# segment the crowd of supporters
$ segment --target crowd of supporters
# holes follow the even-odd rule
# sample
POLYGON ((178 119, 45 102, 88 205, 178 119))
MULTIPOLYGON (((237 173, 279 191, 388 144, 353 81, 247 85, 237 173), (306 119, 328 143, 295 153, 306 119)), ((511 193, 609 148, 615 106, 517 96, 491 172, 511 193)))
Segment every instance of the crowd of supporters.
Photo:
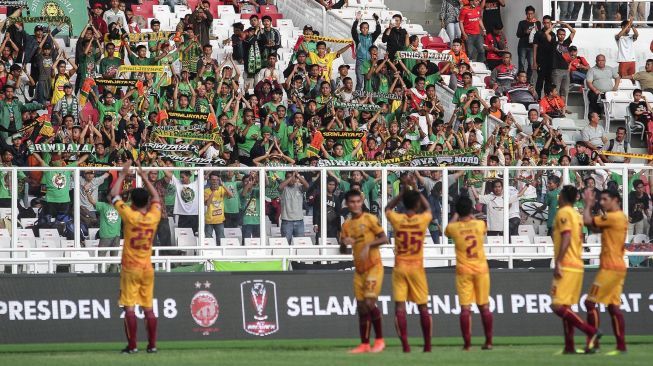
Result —
MULTIPOLYGON (((287 239, 306 235, 305 216, 313 216, 314 231, 327 230, 327 237, 336 237, 346 211, 342 206, 342 193, 355 188, 364 193, 366 209, 380 215, 381 171, 329 171, 325 190, 321 190, 319 171, 284 172, 282 167, 383 160, 411 156, 444 156, 464 151, 480 157, 480 166, 522 166, 510 174, 511 187, 503 187, 502 171, 460 170, 448 176, 450 200, 462 195, 474 198, 478 212, 487 215, 490 234, 517 233, 517 227, 527 219, 519 203, 536 202, 539 212, 548 212, 550 228, 557 201, 564 166, 595 166, 592 170, 571 172, 569 178, 577 186, 595 189, 624 184, 620 171, 600 167, 608 162, 628 162, 628 158, 607 156, 602 151, 629 152, 626 129, 618 129, 614 139, 609 139, 602 122, 601 93, 618 88, 621 79, 639 80, 642 90, 653 91, 653 60, 646 61, 646 71, 637 72, 633 54, 638 32, 631 19, 626 19, 615 32, 619 69, 609 67, 601 54, 591 66, 573 44, 574 26, 543 16, 540 21, 530 5, 518 25, 518 55, 510 54, 501 16, 502 0, 468 1, 444 0, 440 19, 450 38, 451 61, 401 57, 403 51, 421 51, 420 37, 408 33, 399 14, 383 24, 375 13, 372 21, 363 21, 359 14, 351 27, 351 40, 331 39, 306 24, 290 55, 280 55, 284 41, 271 16, 257 16, 257 8, 273 1, 232 2, 237 12, 242 5, 255 10, 249 18, 233 24, 230 38, 216 40, 228 53, 217 53, 209 1, 200 1, 168 36, 144 41, 129 35, 161 31, 158 19, 147 21, 131 11, 132 2, 112 1, 90 2, 90 22, 79 34, 72 53, 56 37, 63 25, 53 24, 27 29, 13 20, 23 9, 10 13, 4 25, 0 59, 0 139, 3 166, 113 166, 131 160, 145 167, 177 167, 176 171, 151 171, 148 176, 165 200, 166 217, 177 216, 177 226, 205 231, 205 236, 224 237, 224 228, 241 227, 243 237, 259 237, 261 208, 287 239), (586 82, 590 90, 590 113, 580 141, 567 141, 552 121, 568 115, 567 101, 570 84, 586 82), (273 167, 264 177, 257 172, 220 171, 207 173, 201 183, 188 166, 273 167), (526 106, 529 116, 522 120, 501 109, 506 100, 526 106), (483 87, 474 86, 475 62, 483 62, 491 72, 483 87), (446 119, 440 88, 453 90, 454 113, 446 119), (510 228, 503 228, 503 192, 510 194, 510 228), (64 152, 47 152, 35 146, 58 143, 76 147, 64 152), (320 228, 320 200, 327 200, 327 228, 320 228), (205 205, 205 228, 198 228, 199 205, 205 205), (259 181, 265 179, 265 201, 260 200, 259 181), (338 60, 347 53, 352 53, 352 65, 338 60), (551 170, 529 170, 534 166, 552 166, 551 170), (281 58, 290 57, 281 68, 281 58)), ((39 197, 30 203, 50 219, 72 212, 72 171, 20 172, 18 195, 39 197)), ((79 181, 83 223, 101 228, 100 239, 110 239, 118 235, 119 219, 104 202, 116 173, 86 170, 79 181)), ((389 194, 394 194, 412 173, 435 213, 430 232, 436 243, 441 235, 443 186, 441 171, 417 173, 391 172, 388 177, 389 194)), ((629 178, 634 194, 631 218, 636 233, 647 233, 651 214, 646 173, 629 178)), ((631 110, 637 120, 647 125, 651 120, 651 108, 638 89, 631 110)), ((11 206, 10 174, 3 172, 0 206, 11 206)), ((173 245, 167 220, 161 220, 156 242, 161 245, 173 245)), ((331 10, 347 6, 346 1, 317 1, 331 10)), ((126 199, 137 180, 127 178, 122 189, 126 199)))

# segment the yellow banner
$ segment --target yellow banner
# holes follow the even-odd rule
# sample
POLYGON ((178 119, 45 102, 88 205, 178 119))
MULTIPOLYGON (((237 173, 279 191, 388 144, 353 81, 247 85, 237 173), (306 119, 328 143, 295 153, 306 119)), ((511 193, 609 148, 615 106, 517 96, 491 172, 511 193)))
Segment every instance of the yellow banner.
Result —
POLYGON ((598 153, 600 155, 613 156, 617 156, 627 158, 640 159, 649 160, 653 160, 653 155, 645 154, 628 153, 614 152, 606 151, 602 151, 598 153))
POLYGON ((332 43, 342 43, 344 44, 353 43, 353 39, 349 38, 345 39, 339 38, 330 37, 318 36, 310 35, 312 36, 303 36, 305 41, 320 41, 332 43))
POLYGON ((119 67, 119 72, 121 73, 132 72, 140 72, 159 73, 163 73, 164 71, 164 66, 150 66, 130 65, 123 65, 119 67))
POLYGON ((168 40, 171 36, 175 34, 175 32, 148 32, 144 33, 132 33, 128 34, 128 40, 130 43, 134 43, 151 41, 155 41, 168 40))

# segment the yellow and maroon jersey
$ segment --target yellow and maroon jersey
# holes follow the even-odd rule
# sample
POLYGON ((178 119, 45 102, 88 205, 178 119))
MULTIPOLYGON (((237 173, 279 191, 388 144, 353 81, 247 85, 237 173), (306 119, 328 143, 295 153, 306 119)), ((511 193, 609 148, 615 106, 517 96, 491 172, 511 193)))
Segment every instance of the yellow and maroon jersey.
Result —
POLYGON ((593 217, 594 226, 602 230, 601 237, 601 243, 600 268, 618 271, 626 271, 626 267, 624 261, 625 243, 627 235, 628 225, 628 219, 622 210, 617 211, 608 212, 603 215, 593 217))
POLYGON ((158 224, 161 219, 161 207, 159 202, 152 202, 146 215, 133 209, 121 200, 117 200, 114 205, 122 219, 124 230, 124 242, 122 258, 122 266, 127 269, 135 269, 152 270, 151 262, 152 244, 153 237, 157 229, 158 224))
POLYGON ((456 262, 456 274, 480 274, 487 273, 489 270, 483 244, 487 228, 484 221, 474 219, 467 221, 459 221, 451 223, 446 227, 445 235, 453 240, 455 244, 456 262))
POLYGON ((393 228, 395 241, 395 265, 408 265, 423 266, 423 249, 425 234, 432 219, 430 210, 420 214, 409 215, 392 211, 386 211, 386 215, 393 228))
POLYGON ((561 262, 561 267, 583 269, 584 264, 581 257, 582 251, 582 222, 580 214, 571 206, 566 206, 559 209, 555 217, 553 230, 554 252, 554 256, 557 257, 561 247, 563 234, 569 232, 571 236, 570 245, 561 262))
POLYGON ((341 231, 341 238, 351 237, 355 241, 353 245, 353 254, 355 267, 357 272, 362 273, 382 262, 378 247, 373 247, 369 248, 369 253, 367 259, 363 258, 361 254, 366 245, 376 239, 376 237, 384 231, 376 216, 368 213, 364 213, 356 218, 350 218, 343 223, 341 231))

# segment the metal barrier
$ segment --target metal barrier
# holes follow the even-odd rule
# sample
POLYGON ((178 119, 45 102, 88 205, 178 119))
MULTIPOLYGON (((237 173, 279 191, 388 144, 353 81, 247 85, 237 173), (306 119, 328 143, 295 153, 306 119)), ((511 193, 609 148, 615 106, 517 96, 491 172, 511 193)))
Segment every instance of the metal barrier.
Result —
MULTIPOLYGON (((204 217, 203 190, 205 179, 208 171, 221 171, 258 172, 260 177, 264 177, 268 172, 277 171, 319 172, 320 197, 325 197, 327 176, 327 171, 380 171, 380 207, 385 208, 391 191, 388 182, 388 173, 399 171, 442 171, 442 187, 450 187, 449 174, 458 171, 474 171, 502 175, 503 186, 507 188, 503 197, 503 243, 509 243, 510 239, 508 231, 509 223, 509 201, 510 197, 507 189, 510 185, 510 172, 518 172, 523 170, 540 171, 545 170, 562 172, 562 184, 568 184, 570 175, 577 171, 603 169, 620 174, 624 182, 628 182, 629 170, 641 171, 652 167, 648 166, 631 164, 614 164, 603 167, 553 166, 503 167, 499 166, 471 167, 344 167, 284 167, 262 168, 220 167, 194 167, 182 168, 172 167, 143 168, 147 170, 163 171, 180 170, 196 171, 200 197, 198 210, 199 222, 198 230, 199 244, 204 242, 204 217)), ((14 167, 1 169, 11 173, 12 189, 12 196, 17 197, 17 173, 21 172, 54 170, 59 171, 65 170, 73 172, 74 190, 73 200, 75 231, 75 248, 81 248, 80 241, 80 190, 81 172, 88 170, 100 171, 117 170, 121 168, 35 167, 23 168, 14 167)), ((317 243, 327 243, 327 201, 323 198, 316 207, 321 209, 320 236, 316 238, 317 243)), ((259 179, 260 223, 261 228, 266 228, 266 208, 264 203, 266 199, 266 179, 259 179)), ((18 249, 16 243, 18 238, 17 199, 12 199, 12 232, 10 249, 18 249)), ((441 226, 443 230, 447 225, 450 211, 449 204, 449 189, 442 189, 442 209, 441 226)), ((267 244, 268 239, 266 230, 261 230, 260 241, 263 245, 267 244)), ((628 203, 628 194, 623 194, 623 208, 627 213, 628 203)), ((383 227, 388 228, 388 222, 384 215, 380 215, 383 227)), ((141 186, 140 177, 136 176, 136 186, 141 186)), ((446 239, 442 233, 440 243, 446 243, 446 239)), ((622 192, 628 192, 627 187, 622 187, 622 192)))

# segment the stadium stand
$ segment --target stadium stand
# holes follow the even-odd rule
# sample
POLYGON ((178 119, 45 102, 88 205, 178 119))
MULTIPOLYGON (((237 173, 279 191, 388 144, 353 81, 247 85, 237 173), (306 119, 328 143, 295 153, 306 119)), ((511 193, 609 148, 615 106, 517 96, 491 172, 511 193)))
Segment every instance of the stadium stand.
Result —
MULTIPOLYGON (((578 34, 571 43, 553 44, 539 22, 526 21, 521 40, 495 26, 490 35, 474 34, 474 24, 465 24, 468 42, 451 39, 447 33, 431 34, 379 0, 350 0, 343 8, 325 8, 314 0, 233 2, 187 0, 182 3, 146 1, 128 6, 122 2, 91 1, 89 25, 67 37, 53 24, 23 27, 21 10, 0 8, 4 25, 0 74, 0 142, 2 153, 0 179, 0 265, 9 273, 103 272, 115 269, 123 243, 117 213, 105 202, 119 165, 128 160, 140 162, 165 200, 166 212, 156 234, 153 262, 158 269, 168 271, 177 266, 218 261, 282 260, 286 269, 294 262, 333 263, 351 260, 337 251, 339 228, 347 213, 341 195, 351 188, 364 192, 366 210, 377 215, 389 231, 382 207, 414 176, 422 193, 431 201, 434 219, 425 242, 426 266, 440 268, 456 264, 452 247, 443 234, 457 196, 472 196, 478 216, 486 219, 492 235, 487 237, 488 256, 496 267, 549 266, 552 253, 550 212, 555 212, 559 186, 569 183, 583 189, 618 189, 631 219, 628 260, 631 266, 650 266, 648 257, 651 213, 650 187, 652 152, 653 62, 643 43, 653 36, 642 18, 622 24, 578 19, 578 34), (555 57, 554 66, 541 63, 536 71, 514 51, 511 59, 503 58, 509 44, 532 50, 533 43, 555 57), (614 37, 622 28, 621 41, 592 48, 592 36, 614 37), (487 52, 472 54, 470 38, 481 37, 487 52), (569 50, 572 43, 588 62, 585 68, 569 50), (570 82, 554 87, 551 73, 570 82), (594 58, 603 54, 608 66, 595 66, 594 58), (588 115, 592 111, 599 113, 597 125, 588 115), (601 28, 582 28, 583 20, 601 28)), ((588 233, 585 239, 588 264, 596 262, 600 240, 588 233)), ((123 198, 143 182, 136 177, 123 185, 123 198)), ((384 264, 392 267, 392 245, 382 247, 384 264)), ((618 16, 626 20, 627 6, 618 16)))

